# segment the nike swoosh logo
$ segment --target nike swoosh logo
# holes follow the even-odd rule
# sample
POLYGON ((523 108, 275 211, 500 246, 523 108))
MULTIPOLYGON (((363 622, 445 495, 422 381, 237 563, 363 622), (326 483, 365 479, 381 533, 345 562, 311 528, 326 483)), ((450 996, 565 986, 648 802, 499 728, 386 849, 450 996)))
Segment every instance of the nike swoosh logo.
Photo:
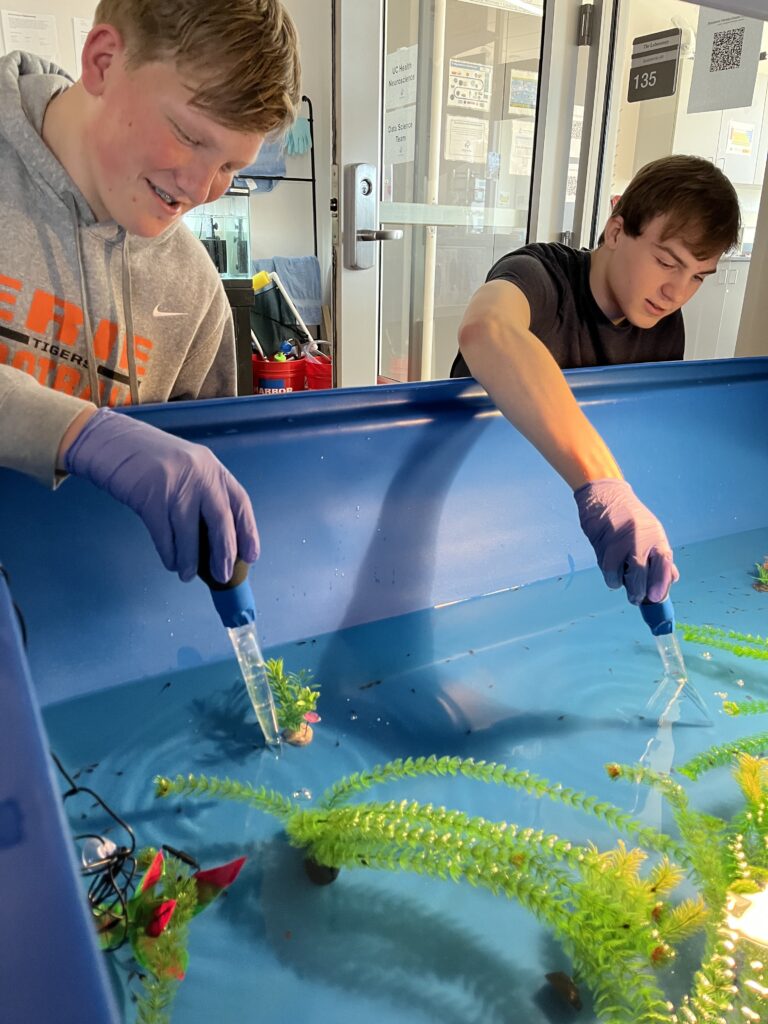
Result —
POLYGON ((161 311, 158 303, 154 308, 152 312, 153 317, 183 316, 187 314, 181 312, 165 311, 161 311))

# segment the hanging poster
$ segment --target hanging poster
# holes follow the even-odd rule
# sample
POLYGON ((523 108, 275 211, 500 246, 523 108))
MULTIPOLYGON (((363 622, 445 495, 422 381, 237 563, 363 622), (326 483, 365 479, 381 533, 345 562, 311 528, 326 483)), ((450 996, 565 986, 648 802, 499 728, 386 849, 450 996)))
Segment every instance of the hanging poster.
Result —
POLYGON ((479 111, 489 111, 490 107, 492 67, 484 64, 464 61, 451 58, 449 62, 448 105, 479 111))
POLYGON ((511 124, 509 174, 527 176, 531 175, 534 146, 534 121, 530 119, 514 119, 511 124))
POLYGON ((537 95, 538 77, 536 72, 514 68, 509 71, 509 90, 508 113, 512 115, 535 115, 537 95))
POLYGON ((728 130, 725 150, 726 154, 745 156, 751 156, 753 149, 753 142, 756 124, 733 121, 729 121, 728 130))
POLYGON ((695 55, 687 113, 693 113, 751 106, 754 93, 761 47, 763 23, 756 20, 719 12, 702 7, 699 12, 695 55))
POLYGON ((79 77, 81 72, 81 62, 82 50, 93 23, 93 19, 77 17, 72 17, 72 24, 73 38, 75 53, 75 77, 79 77))
POLYGON ((0 12, 5 48, 7 53, 17 50, 32 52, 38 56, 55 62, 59 61, 56 14, 34 14, 3 9, 0 12))
POLYGON ((445 159, 450 160, 460 160, 472 163, 481 163, 485 164, 487 155, 489 127, 488 122, 482 118, 462 117, 448 115, 446 120, 445 159))

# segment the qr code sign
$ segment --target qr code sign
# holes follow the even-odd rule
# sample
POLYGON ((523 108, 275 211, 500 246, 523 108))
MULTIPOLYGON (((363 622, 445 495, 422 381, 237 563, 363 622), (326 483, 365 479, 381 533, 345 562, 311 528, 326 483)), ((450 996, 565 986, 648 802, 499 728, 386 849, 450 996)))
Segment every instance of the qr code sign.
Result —
POLYGON ((742 27, 722 31, 714 33, 710 67, 710 72, 733 70, 741 67, 741 60, 745 29, 743 25, 742 27))

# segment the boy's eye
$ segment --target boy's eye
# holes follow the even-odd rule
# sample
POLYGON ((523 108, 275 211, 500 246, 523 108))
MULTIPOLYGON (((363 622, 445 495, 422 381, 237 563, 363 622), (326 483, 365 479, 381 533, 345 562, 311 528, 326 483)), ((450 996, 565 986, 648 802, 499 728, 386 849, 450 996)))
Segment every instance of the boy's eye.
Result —
POLYGON ((663 267, 667 269, 671 269, 675 266, 674 264, 662 261, 661 259, 657 257, 657 262, 663 267))
POLYGON ((180 126, 172 122, 174 128, 177 134, 184 143, 194 146, 198 145, 198 142, 190 137, 180 126))

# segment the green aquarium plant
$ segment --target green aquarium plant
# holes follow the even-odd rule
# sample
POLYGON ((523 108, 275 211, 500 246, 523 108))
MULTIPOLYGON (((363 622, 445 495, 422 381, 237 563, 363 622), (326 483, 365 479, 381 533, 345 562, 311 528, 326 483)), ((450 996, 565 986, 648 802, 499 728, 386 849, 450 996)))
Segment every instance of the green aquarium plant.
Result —
POLYGON ((752 577, 753 581, 753 589, 764 592, 768 591, 768 556, 765 556, 762 563, 755 563, 757 574, 752 577))
POLYGON ((761 660, 768 660, 768 639, 750 634, 720 628, 709 625, 699 625, 680 623, 678 627, 685 641, 710 647, 729 651, 739 657, 746 657, 761 660))
POLYGON ((319 685, 310 686, 311 674, 307 669, 296 673, 285 672, 283 659, 270 659, 265 664, 267 676, 275 701, 278 721, 283 737, 288 743, 301 746, 308 744, 313 738, 312 725, 320 721, 316 708, 319 697, 319 685))
POLYGON ((216 797, 245 802, 279 818, 292 845, 302 849, 314 873, 325 868, 328 881, 344 866, 405 870, 482 887, 520 903, 551 928, 572 960, 574 979, 591 989, 598 1018, 610 1024, 717 1024, 768 1019, 767 949, 758 954, 751 938, 740 938, 733 921, 737 901, 760 889, 768 875, 766 762, 752 754, 749 740, 729 750, 746 805, 729 821, 693 810, 683 789, 674 779, 639 766, 607 765, 609 777, 651 786, 667 800, 677 823, 678 839, 644 824, 615 805, 514 767, 455 757, 426 757, 399 759, 344 778, 328 789, 315 807, 299 804, 272 790, 226 779, 196 775, 156 778, 156 795, 216 797), (409 800, 359 800, 372 787, 426 775, 459 776, 521 790, 538 799, 549 798, 604 821, 632 841, 601 850, 591 843, 579 845, 544 831, 409 800), (704 931, 704 954, 691 991, 677 1011, 666 995, 656 970, 674 958, 676 946, 694 933, 704 931), (673 902, 672 895, 684 879, 695 886, 696 895, 673 902))

